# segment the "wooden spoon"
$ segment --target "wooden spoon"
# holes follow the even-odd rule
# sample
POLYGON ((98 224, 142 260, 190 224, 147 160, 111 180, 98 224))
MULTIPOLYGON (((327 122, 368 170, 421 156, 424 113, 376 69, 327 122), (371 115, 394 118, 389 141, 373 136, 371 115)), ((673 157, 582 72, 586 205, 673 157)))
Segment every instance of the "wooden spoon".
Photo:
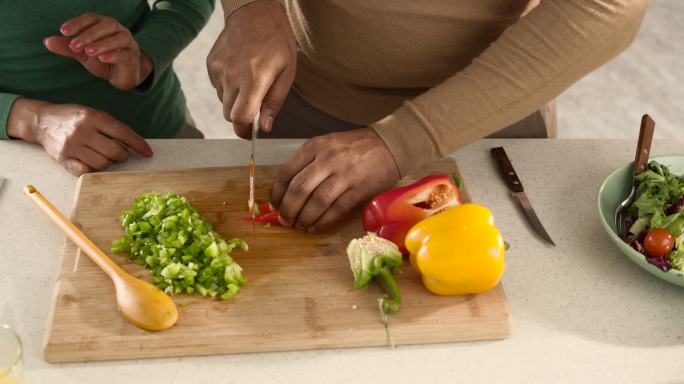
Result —
POLYGON ((42 210, 86 255, 110 277, 115 286, 117 301, 119 309, 125 318, 133 324, 143 329, 154 331, 166 329, 174 325, 178 318, 178 312, 175 304, 170 297, 156 287, 132 276, 122 269, 101 250, 80 230, 55 207, 32 185, 26 185, 23 190, 36 206, 42 210))

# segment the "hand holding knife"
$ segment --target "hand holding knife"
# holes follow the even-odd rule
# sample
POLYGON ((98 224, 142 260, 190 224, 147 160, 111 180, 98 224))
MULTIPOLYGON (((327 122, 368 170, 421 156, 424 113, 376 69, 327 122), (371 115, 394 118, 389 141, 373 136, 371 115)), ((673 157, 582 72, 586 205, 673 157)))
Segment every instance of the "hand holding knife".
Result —
POLYGON ((524 191, 523 186, 516 173, 503 147, 496 147, 491 149, 491 153, 496 160, 504 180, 512 193, 521 206, 527 220, 537 234, 541 236, 547 242, 554 246, 555 244, 543 226, 540 220, 533 209, 529 200, 524 191))

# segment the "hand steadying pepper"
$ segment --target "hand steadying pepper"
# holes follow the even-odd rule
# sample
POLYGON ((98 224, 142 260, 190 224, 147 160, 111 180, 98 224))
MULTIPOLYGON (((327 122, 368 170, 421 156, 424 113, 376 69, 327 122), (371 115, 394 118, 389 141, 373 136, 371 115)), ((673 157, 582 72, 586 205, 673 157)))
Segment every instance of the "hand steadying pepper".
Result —
POLYGON ((363 225, 365 230, 374 232, 379 236, 395 243, 403 254, 407 253, 404 242, 407 233, 411 227, 420 221, 446 208, 463 204, 463 200, 459 188, 453 178, 447 175, 432 175, 424 178, 412 184, 390 190, 380 194, 371 200, 365 207, 363 213, 363 225))
POLYGON ((447 209, 416 224, 408 233, 405 241, 410 257, 412 267, 421 274, 424 285, 433 293, 440 295, 458 295, 482 293, 495 287, 499 282, 503 274, 505 245, 501 235, 495 226, 494 217, 486 207, 475 204, 466 204, 447 209))
POLYGON ((343 219, 355 206, 390 188, 396 184, 400 175, 393 158, 382 139, 370 127, 350 131, 334 133, 312 138, 299 148, 284 166, 280 168, 270 194, 270 202, 279 211, 281 224, 312 232, 320 231, 343 219))

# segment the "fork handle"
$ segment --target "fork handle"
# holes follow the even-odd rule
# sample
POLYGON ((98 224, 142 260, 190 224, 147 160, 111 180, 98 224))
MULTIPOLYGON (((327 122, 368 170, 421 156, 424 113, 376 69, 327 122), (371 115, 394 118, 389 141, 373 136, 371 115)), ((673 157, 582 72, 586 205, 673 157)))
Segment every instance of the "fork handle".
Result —
POLYGON ((640 131, 638 141, 633 170, 633 174, 635 175, 639 174, 645 170, 649 157, 651 145, 654 133, 655 123, 648 114, 644 114, 641 121, 640 131))

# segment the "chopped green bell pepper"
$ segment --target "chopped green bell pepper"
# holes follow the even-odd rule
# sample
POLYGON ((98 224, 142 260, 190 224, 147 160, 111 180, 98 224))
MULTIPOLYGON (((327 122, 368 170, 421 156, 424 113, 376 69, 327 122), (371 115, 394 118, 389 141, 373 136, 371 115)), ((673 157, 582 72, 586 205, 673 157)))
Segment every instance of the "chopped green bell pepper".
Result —
POLYGON ((230 254, 233 249, 238 248, 245 252, 249 249, 247 243, 237 237, 226 241, 184 198, 173 193, 164 193, 152 192, 138 196, 129 210, 122 212, 121 221, 125 233, 121 238, 113 242, 111 250, 114 253, 127 253, 133 261, 150 269, 154 284, 168 294, 191 293, 197 292, 204 296, 217 297, 228 299, 234 297, 246 283, 241 267, 233 260, 230 254))

